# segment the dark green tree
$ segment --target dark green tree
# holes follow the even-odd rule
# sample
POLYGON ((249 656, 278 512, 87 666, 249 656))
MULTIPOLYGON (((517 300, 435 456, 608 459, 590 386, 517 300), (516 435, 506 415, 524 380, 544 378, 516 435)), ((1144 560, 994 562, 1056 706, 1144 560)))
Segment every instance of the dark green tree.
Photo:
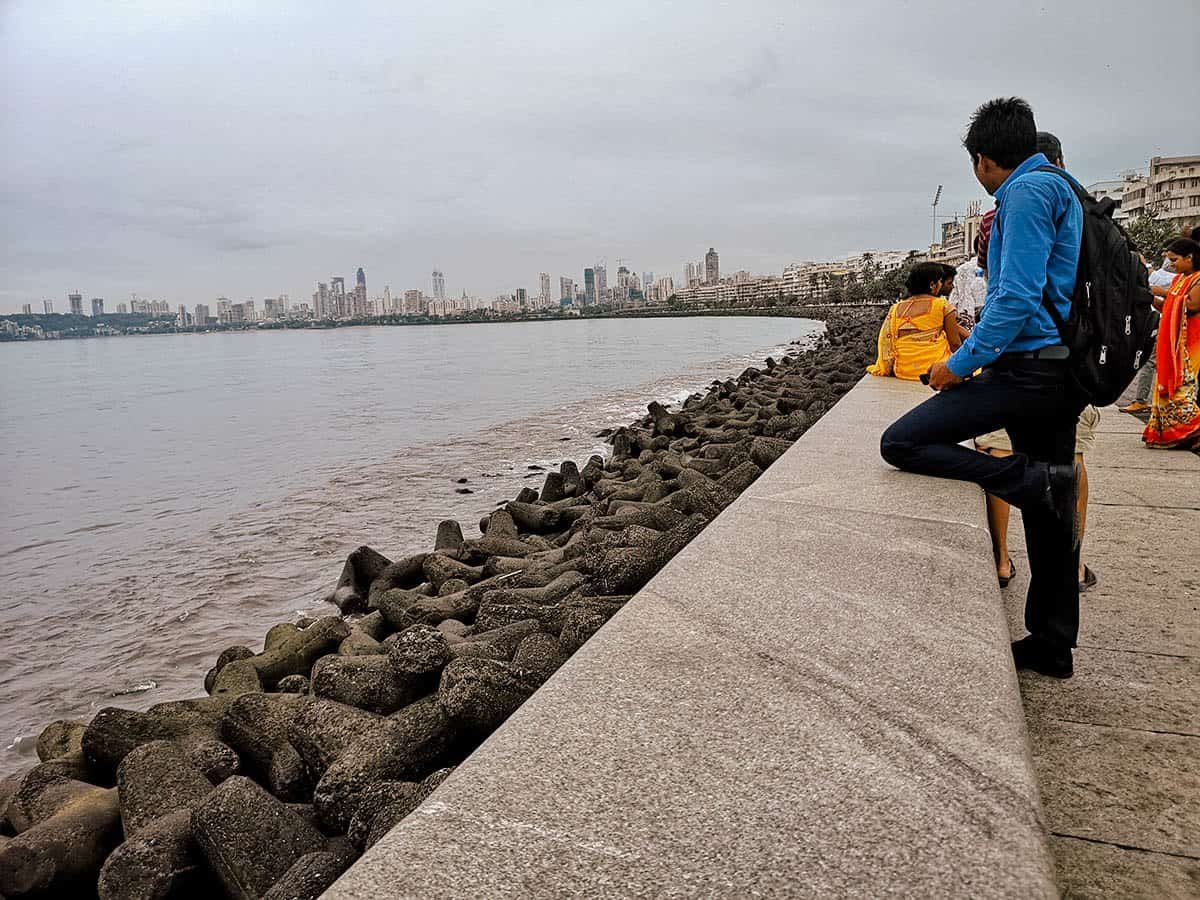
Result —
POLYGON ((1161 260, 1163 250, 1168 243, 1182 235, 1178 226, 1159 218, 1156 211, 1151 209, 1144 211, 1131 223, 1126 226, 1127 233, 1135 245, 1150 263, 1157 265, 1161 260))

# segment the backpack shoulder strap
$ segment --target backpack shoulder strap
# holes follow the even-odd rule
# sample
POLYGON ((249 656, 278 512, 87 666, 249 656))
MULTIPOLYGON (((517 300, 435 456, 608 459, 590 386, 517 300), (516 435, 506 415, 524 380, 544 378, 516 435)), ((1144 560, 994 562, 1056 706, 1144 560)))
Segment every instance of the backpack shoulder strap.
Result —
POLYGON ((1081 204, 1088 202, 1094 202, 1094 200, 1081 185, 1064 170, 1054 165, 1044 165, 1036 167, 1033 171, 1048 172, 1052 173, 1060 177, 1066 182, 1081 204))
MULTIPOLYGON (((1042 165, 1032 171, 1048 172, 1061 177, 1068 185, 1086 211, 1086 202, 1092 202, 1093 198, 1071 177, 1062 169, 1054 165, 1042 165)), ((1041 299, 1043 307, 1049 314, 1062 338, 1066 323, 1056 306, 1050 300, 1047 292, 1043 291, 1041 299)))

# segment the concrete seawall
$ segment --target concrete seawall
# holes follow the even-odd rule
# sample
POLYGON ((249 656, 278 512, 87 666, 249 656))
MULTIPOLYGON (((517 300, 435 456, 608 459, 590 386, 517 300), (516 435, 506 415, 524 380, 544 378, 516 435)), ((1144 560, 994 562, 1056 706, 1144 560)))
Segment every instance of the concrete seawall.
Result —
POLYGON ((866 377, 672 561, 434 793, 325 893, 329 898, 559 896, 1055 896, 1053 873, 985 521, 983 494, 974 486, 912 476, 889 469, 878 457, 878 435, 887 423, 929 394, 921 385, 866 377))

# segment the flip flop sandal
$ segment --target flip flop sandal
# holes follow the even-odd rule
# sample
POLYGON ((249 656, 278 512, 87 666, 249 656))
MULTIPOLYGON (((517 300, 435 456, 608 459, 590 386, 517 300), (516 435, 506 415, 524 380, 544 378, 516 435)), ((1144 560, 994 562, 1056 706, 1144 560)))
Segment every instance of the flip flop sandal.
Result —
POLYGON ((1079 589, 1080 593, 1088 591, 1098 583, 1098 579, 1096 575, 1090 568, 1085 565, 1084 577, 1079 584, 1079 589))
POLYGON ((1015 564, 1010 556, 1008 559, 1008 563, 1010 570, 1010 576, 998 576, 999 586, 1002 588, 1007 588, 1013 578, 1017 574, 1015 564))

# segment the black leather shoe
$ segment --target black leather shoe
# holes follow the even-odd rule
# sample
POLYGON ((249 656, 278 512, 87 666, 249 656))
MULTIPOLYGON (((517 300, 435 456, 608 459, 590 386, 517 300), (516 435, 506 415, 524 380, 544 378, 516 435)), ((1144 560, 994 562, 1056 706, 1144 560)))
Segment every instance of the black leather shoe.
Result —
POLYGON ((1020 640, 1012 642, 1011 647, 1016 669, 1024 669, 1034 671, 1047 676, 1063 679, 1073 677, 1073 657, 1070 649, 1055 645, 1035 635, 1030 635, 1020 640))
POLYGON ((1049 498, 1055 514, 1065 530, 1069 530, 1073 549, 1079 547, 1078 497, 1079 493, 1080 467, 1076 462, 1069 464, 1052 464, 1048 466, 1049 498))

